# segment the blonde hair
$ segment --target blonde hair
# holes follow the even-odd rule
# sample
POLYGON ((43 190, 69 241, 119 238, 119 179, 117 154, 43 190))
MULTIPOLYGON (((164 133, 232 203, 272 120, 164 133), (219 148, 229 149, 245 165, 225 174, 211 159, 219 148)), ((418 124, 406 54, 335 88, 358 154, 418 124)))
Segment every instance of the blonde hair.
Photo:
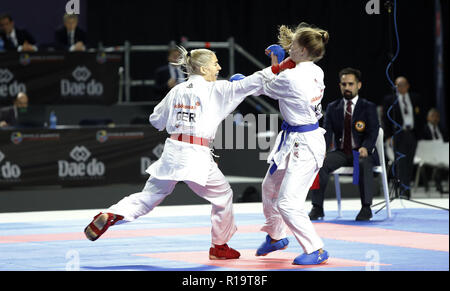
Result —
POLYGON ((215 53, 208 49, 196 49, 189 52, 182 46, 177 46, 177 48, 180 53, 179 57, 175 63, 170 63, 176 66, 181 66, 185 68, 185 72, 189 75, 193 75, 194 74, 198 75, 202 75, 200 68, 208 65, 212 57, 215 53))
POLYGON ((329 38, 328 32, 322 29, 315 27, 304 22, 302 22, 293 30, 284 24, 279 27, 279 33, 278 37, 279 43, 285 50, 289 50, 289 49, 294 41, 297 41, 299 45, 304 47, 308 50, 309 55, 314 62, 318 61, 324 56, 325 52, 325 46, 328 42, 329 38))

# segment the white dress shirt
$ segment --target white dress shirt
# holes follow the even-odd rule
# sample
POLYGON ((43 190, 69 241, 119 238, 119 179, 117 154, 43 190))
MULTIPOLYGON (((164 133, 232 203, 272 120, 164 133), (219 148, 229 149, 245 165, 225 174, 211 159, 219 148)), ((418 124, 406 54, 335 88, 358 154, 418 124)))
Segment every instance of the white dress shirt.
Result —
POLYGON ((14 28, 8 36, 7 34, 7 38, 10 39, 10 40, 17 49, 18 45, 18 41, 16 35, 15 29, 14 28))
POLYGON ((399 100, 398 100, 400 107, 403 120, 403 129, 409 128, 412 129, 414 128, 414 111, 410 98, 409 93, 407 93, 403 95, 402 94, 398 94, 398 96, 399 100), (407 114, 405 114, 405 106, 407 110, 407 114))

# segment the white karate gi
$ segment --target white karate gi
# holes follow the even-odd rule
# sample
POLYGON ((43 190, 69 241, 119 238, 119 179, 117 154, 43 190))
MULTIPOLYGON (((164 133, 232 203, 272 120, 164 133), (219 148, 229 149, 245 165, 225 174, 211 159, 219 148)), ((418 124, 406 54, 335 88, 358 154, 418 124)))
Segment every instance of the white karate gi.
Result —
MULTIPOLYGON (((167 138, 162 156, 146 170, 151 175, 141 193, 135 193, 125 198, 105 211, 124 216, 124 222, 131 221, 149 212, 162 201, 167 195, 171 194, 177 182, 183 181, 198 195, 212 203, 211 219, 212 225, 212 244, 223 245, 229 241, 236 230, 232 205, 233 192, 229 184, 213 159, 209 147, 184 142, 167 138)), ((175 86, 155 108, 149 119, 152 125, 161 131, 165 129, 170 134, 182 134, 204 138, 211 140, 215 137, 218 126, 246 97, 255 93, 262 88, 263 76, 260 71, 242 80, 233 82, 225 81, 207 82, 202 76, 193 75, 185 82, 175 86)))
MULTIPOLYGON (((293 132, 286 136, 281 148, 277 151, 281 139, 282 131, 278 135, 275 146, 268 158, 269 164, 274 162, 279 166, 272 176, 267 170, 262 186, 263 206, 266 223, 261 229, 269 234, 272 239, 278 240, 287 236, 286 231, 286 224, 307 254, 311 253, 323 247, 323 242, 317 234, 304 208, 307 194, 324 160, 326 148, 324 136, 325 130, 320 127, 316 130, 302 133, 293 132)), ((325 87, 323 82, 324 74, 321 68, 311 62, 302 62, 292 69, 286 70, 275 76, 269 68, 262 71, 265 77, 273 79, 264 85, 263 90, 259 92, 279 101, 280 112, 287 123, 292 126, 315 124, 322 116, 320 105, 325 87)))

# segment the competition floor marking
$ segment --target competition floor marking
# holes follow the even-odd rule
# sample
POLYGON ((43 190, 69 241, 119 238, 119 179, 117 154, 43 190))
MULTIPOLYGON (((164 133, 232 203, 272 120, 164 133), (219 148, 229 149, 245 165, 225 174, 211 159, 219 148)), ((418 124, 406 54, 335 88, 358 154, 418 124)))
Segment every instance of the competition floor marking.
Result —
MULTIPOLYGON (((164 260, 184 262, 220 267, 221 268, 245 270, 284 270, 299 269, 322 268, 356 267, 364 267, 368 265, 367 261, 350 260, 331 257, 326 263, 319 265, 307 265, 303 266, 299 265, 293 265, 292 262, 299 254, 297 253, 282 251, 275 252, 262 257, 255 257, 255 250, 239 250, 241 254, 240 258, 236 260, 209 260, 207 251, 191 252, 175 252, 159 253, 137 254, 135 256, 141 256, 164 260)), ((386 266, 390 264, 375 263, 371 263, 371 265, 386 266)))
MULTIPOLYGON (((386 245, 449 252, 449 235, 434 234, 394 230, 371 227, 344 225, 323 222, 313 224, 320 237, 325 238, 355 242, 386 245)), ((113 225, 99 240, 105 239, 138 237, 163 236, 201 235, 210 233, 210 227, 170 228, 160 228, 129 230, 115 230, 113 225)), ((15 243, 34 242, 57 241, 86 240, 86 236, 81 232, 73 233, 39 234, 0 236, 0 243, 15 243)), ((260 225, 243 225, 238 227, 237 233, 256 233, 260 232, 260 225)))
POLYGON ((403 247, 414 248, 429 250, 444 251, 449 252, 449 235, 423 233, 417 232, 402 231, 379 228, 372 227, 354 226, 343 225, 328 223, 316 223, 314 226, 320 237, 326 238, 357 242, 362 243, 378 244, 403 247))
MULTIPOLYGON (((325 220, 312 223, 325 244, 325 249, 331 254, 327 264, 312 266, 294 266, 291 261, 303 251, 293 235, 288 233, 290 244, 287 250, 275 252, 264 257, 256 257, 254 253, 265 237, 265 233, 260 231, 264 218, 260 203, 237 204, 235 213, 238 230, 228 244, 242 254, 240 260, 209 260, 208 255, 211 236, 210 205, 162 207, 134 222, 112 226, 98 241, 92 242, 85 238, 83 230, 99 209, 31 213, 0 213, 0 270, 137 270, 160 271, 250 271, 255 270, 276 271, 280 270, 293 271, 297 270, 338 271, 349 270, 362 271, 367 270, 398 271, 449 271, 449 216, 447 211, 422 208, 393 208, 392 219, 385 219, 384 213, 376 214, 370 222, 358 222, 354 219, 360 208, 360 200, 355 200, 356 207, 343 210, 343 217, 336 218, 337 210, 327 211, 325 220)), ((354 201, 345 201, 347 206, 354 201)), ((448 198, 441 201, 448 204, 448 198)))

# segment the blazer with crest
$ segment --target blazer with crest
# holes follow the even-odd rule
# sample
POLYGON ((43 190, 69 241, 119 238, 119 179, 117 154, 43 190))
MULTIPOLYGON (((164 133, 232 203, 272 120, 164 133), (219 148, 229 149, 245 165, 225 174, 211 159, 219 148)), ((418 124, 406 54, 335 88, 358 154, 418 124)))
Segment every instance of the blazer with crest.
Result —
MULTIPOLYGON (((367 148, 369 154, 373 154, 377 137, 379 132, 380 124, 375 104, 359 96, 358 100, 354 108, 352 115, 352 137, 355 144, 355 149, 359 149, 361 146, 367 148)), ((323 127, 327 131, 325 135, 327 149, 329 149, 332 142, 332 137, 334 134, 334 145, 337 150, 342 148, 344 125, 344 109, 345 103, 343 97, 328 104, 325 115, 323 127)))

